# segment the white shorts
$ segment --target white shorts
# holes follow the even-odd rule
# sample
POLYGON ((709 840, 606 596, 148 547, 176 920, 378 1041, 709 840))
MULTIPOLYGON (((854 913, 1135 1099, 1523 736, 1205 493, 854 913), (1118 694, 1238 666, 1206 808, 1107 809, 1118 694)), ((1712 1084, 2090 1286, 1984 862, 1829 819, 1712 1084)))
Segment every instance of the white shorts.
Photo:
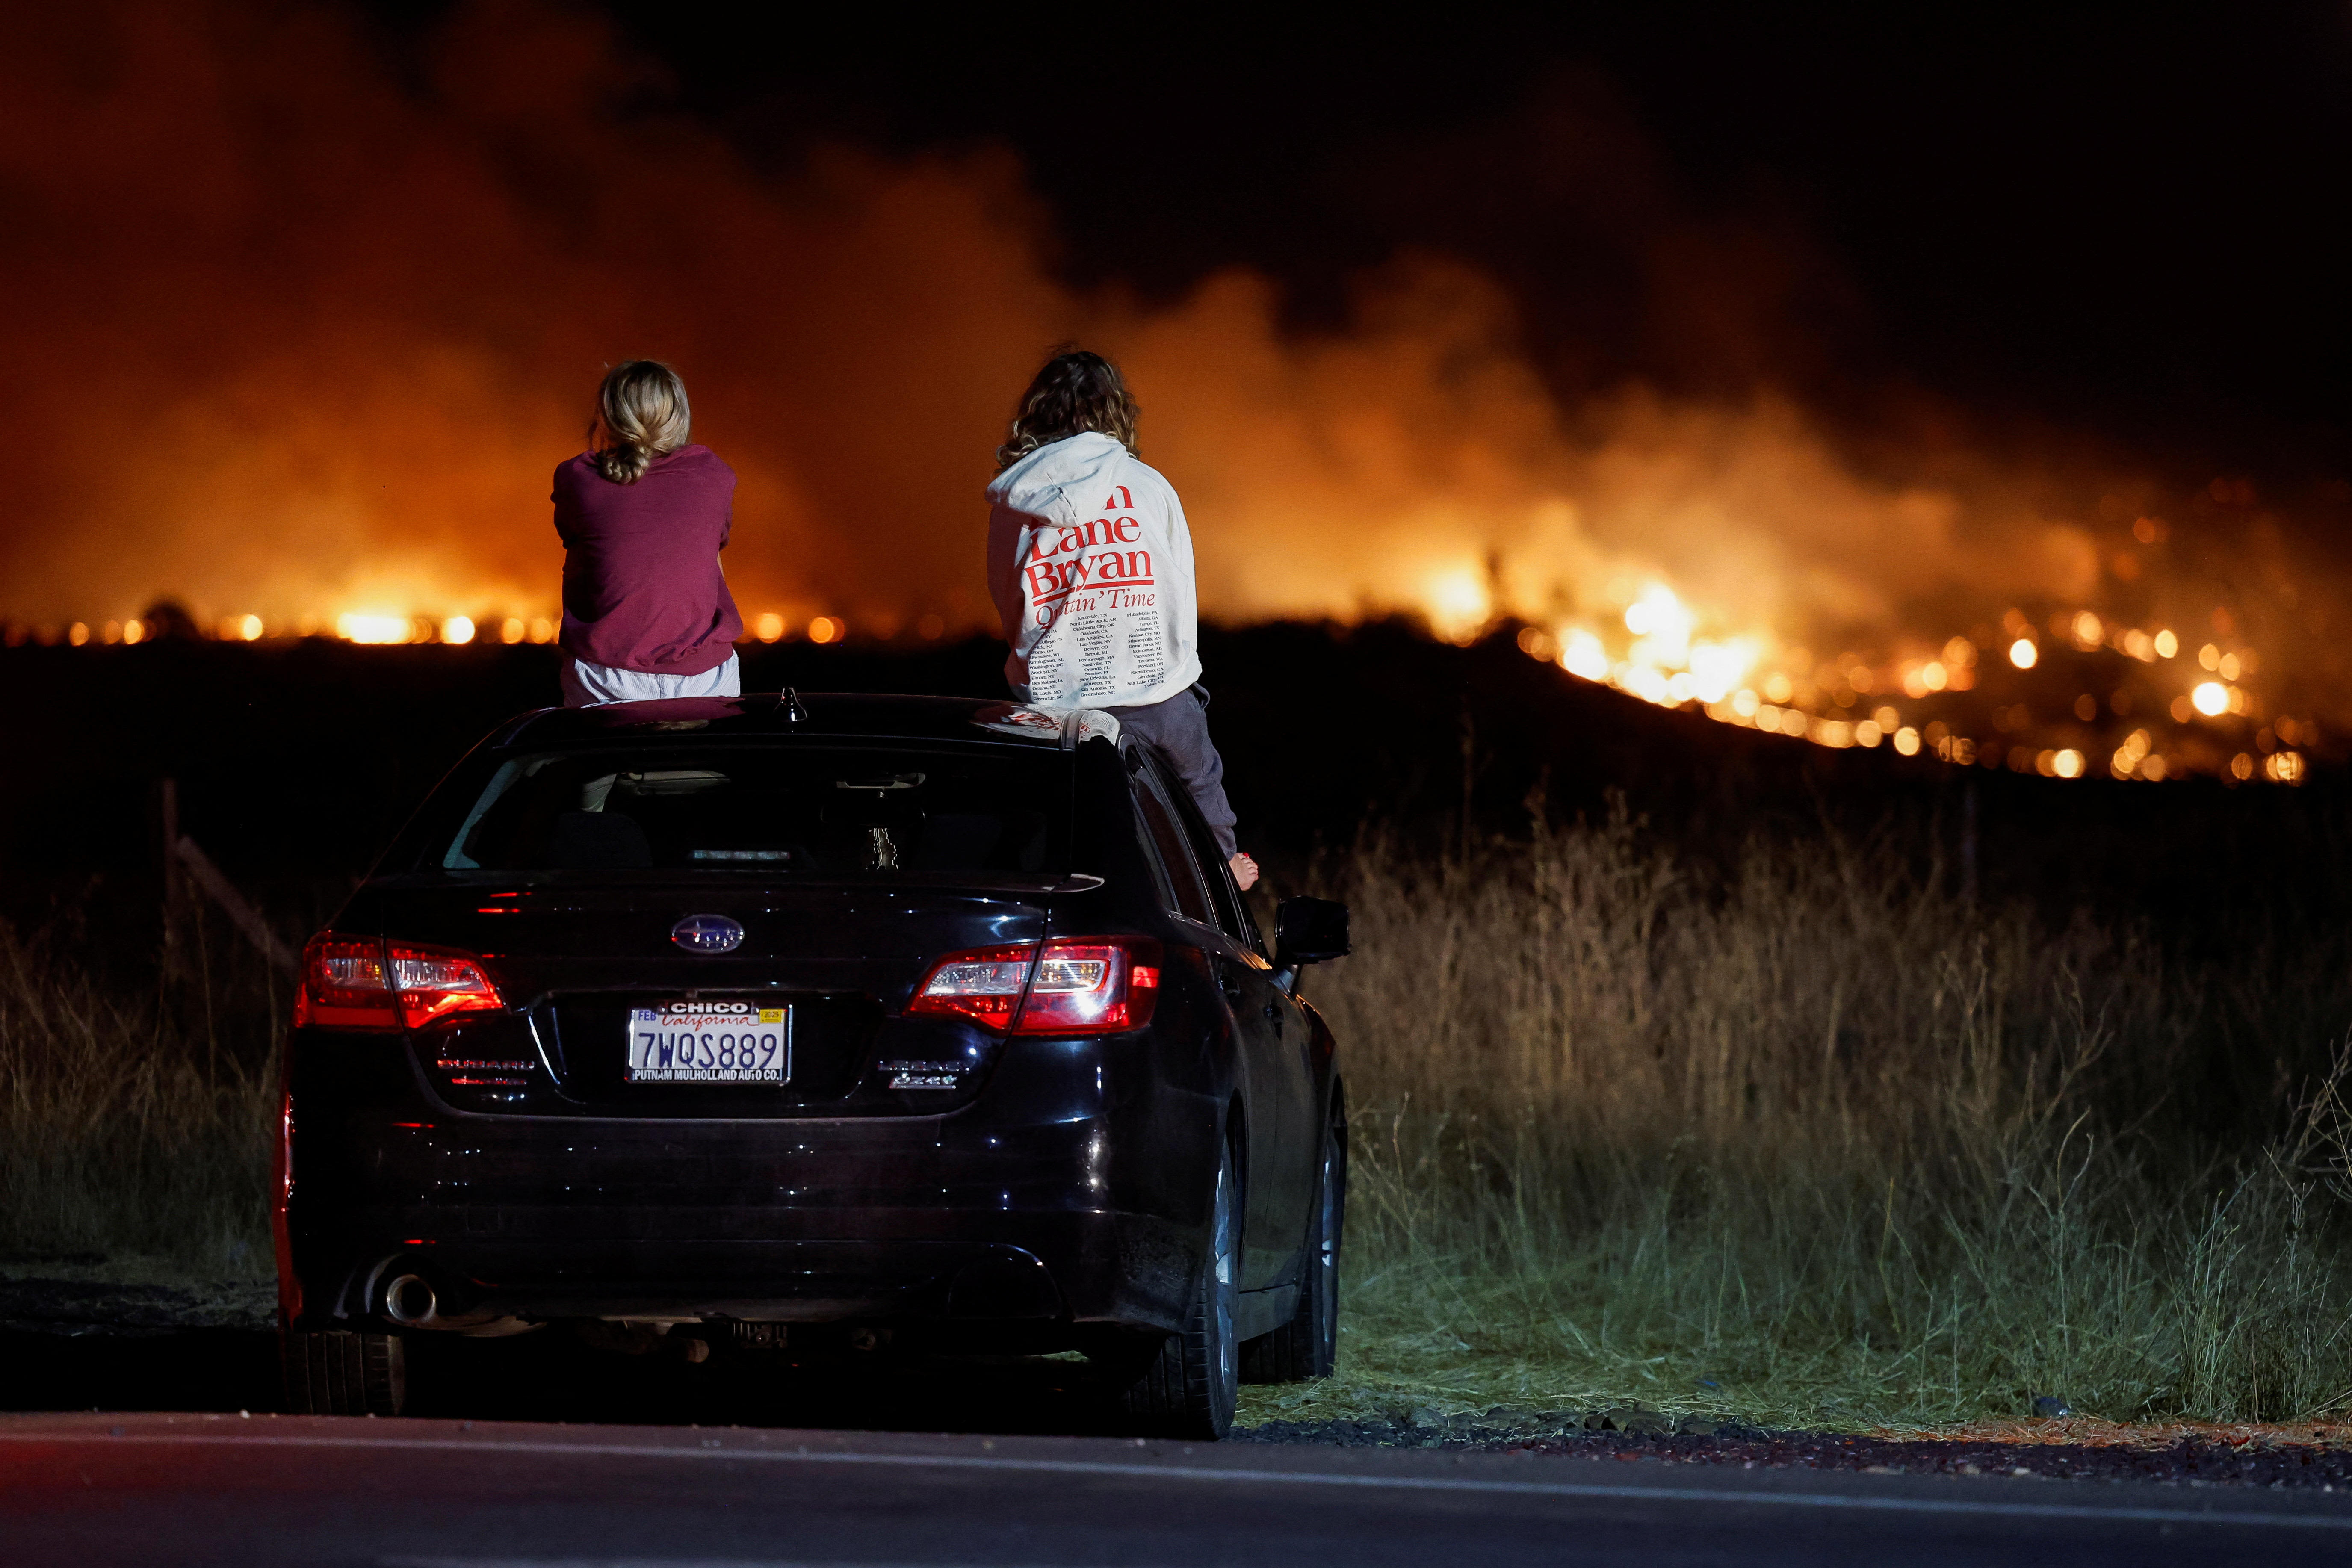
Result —
POLYGON ((582 707, 625 701, 695 697, 735 697, 740 695, 739 658, 731 653, 723 664, 705 672, 689 676, 663 675, 605 667, 575 658, 565 658, 560 672, 564 706, 582 707))

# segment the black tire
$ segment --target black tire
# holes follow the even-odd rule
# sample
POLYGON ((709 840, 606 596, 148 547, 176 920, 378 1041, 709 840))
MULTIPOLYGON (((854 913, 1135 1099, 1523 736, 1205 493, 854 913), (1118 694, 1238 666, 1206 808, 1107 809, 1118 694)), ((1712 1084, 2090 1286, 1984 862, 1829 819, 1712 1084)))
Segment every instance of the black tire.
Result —
POLYGON ((287 1331, 280 1333, 281 1371, 286 1409, 293 1414, 396 1416, 406 1405, 406 1372, 404 1342, 398 1335, 341 1331, 314 1332, 287 1331))
POLYGON ((1209 1241, 1181 1330, 1161 1339, 1138 1375, 1124 1381, 1119 1400, 1129 1426, 1144 1434, 1196 1440, 1220 1440, 1230 1429, 1237 1400, 1238 1349, 1234 1337, 1238 1258, 1238 1186, 1231 1147, 1223 1152, 1210 1215, 1209 1241))
POLYGON ((1293 1318, 1282 1327, 1244 1343, 1241 1373, 1243 1381, 1256 1384, 1304 1382, 1330 1376, 1336 1366, 1339 1250, 1344 1230, 1347 1174, 1344 1114, 1336 1097, 1324 1131, 1316 1194, 1305 1244, 1298 1300, 1293 1318))

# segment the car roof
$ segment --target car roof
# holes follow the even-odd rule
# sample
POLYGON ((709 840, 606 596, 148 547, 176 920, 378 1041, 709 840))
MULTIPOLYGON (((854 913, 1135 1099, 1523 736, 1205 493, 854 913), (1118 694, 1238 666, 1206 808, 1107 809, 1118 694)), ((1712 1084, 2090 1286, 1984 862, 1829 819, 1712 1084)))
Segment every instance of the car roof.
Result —
POLYGON ((517 716, 493 740, 499 747, 573 743, 659 732, 698 732, 715 737, 807 737, 933 740, 1004 743, 1044 749, 1069 749, 1078 740, 1078 715, 1056 715, 1001 700, 856 693, 795 693, 796 716, 787 716, 784 692, 729 698, 698 697, 541 710, 517 716))

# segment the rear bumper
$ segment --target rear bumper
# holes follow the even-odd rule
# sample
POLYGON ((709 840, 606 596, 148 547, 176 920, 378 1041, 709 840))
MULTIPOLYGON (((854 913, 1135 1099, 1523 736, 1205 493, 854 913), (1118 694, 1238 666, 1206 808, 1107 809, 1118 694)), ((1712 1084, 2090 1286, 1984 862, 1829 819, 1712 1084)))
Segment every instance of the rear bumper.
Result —
POLYGON ((1107 1215, 1015 1217, 1010 1224, 961 1226, 967 1235, 953 1240, 766 1241, 696 1239, 551 1241, 380 1237, 317 1272, 339 1284, 332 1316, 345 1322, 378 1315, 384 1283, 405 1273, 419 1274, 434 1286, 444 1317, 592 1317, 762 1321, 1044 1321, 1171 1328, 1180 1297, 1182 1243, 1163 1223, 1141 1216, 1107 1215), (1151 1283, 1162 1273, 1172 1277, 1164 1291, 1151 1283))
POLYGON ((731 1319, 751 1321, 1015 1321, 1175 1328, 1201 1244, 1202 1152, 1216 1149, 1215 1101, 1157 1087, 1157 1075, 1131 1074, 1136 1094, 1127 1099, 1099 1042, 1038 1042, 962 1109, 940 1116, 716 1121, 470 1115, 440 1105, 414 1071, 307 1075, 297 1055, 297 1134, 287 1229, 307 1328, 381 1321, 386 1283, 412 1272, 432 1283, 443 1317, 731 1319))

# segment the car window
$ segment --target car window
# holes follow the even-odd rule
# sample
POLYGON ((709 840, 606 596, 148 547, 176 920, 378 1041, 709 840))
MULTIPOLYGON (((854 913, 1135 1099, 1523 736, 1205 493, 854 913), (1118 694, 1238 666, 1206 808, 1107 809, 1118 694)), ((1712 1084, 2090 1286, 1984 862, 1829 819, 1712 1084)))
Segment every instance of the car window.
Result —
POLYGON ((1153 772, 1148 768, 1134 775, 1135 796, 1148 841, 1168 879, 1175 911, 1203 925, 1215 926, 1217 922, 1210 899, 1176 817, 1153 772))
POLYGON ((1159 775, 1162 794, 1173 808, 1204 879, 1217 917, 1215 923, 1243 946, 1264 952, 1258 930, 1232 879, 1230 870, 1196 802, 1156 757, 1150 764, 1159 775))
MULTIPOLYGON (((1174 883, 1157 839, 1139 803, 1136 816, 1137 835, 1159 896, 1159 908, 1172 911, 1178 909, 1174 883)), ((1140 786, 1135 786, 1137 795, 1141 795, 1140 786)))
POLYGON ((926 874, 969 872, 1063 874, 1067 868, 1070 769, 1062 754, 877 746, 704 744, 553 751, 506 759, 471 800, 445 806, 458 821, 431 857, 444 869, 689 871, 700 873, 926 874))

